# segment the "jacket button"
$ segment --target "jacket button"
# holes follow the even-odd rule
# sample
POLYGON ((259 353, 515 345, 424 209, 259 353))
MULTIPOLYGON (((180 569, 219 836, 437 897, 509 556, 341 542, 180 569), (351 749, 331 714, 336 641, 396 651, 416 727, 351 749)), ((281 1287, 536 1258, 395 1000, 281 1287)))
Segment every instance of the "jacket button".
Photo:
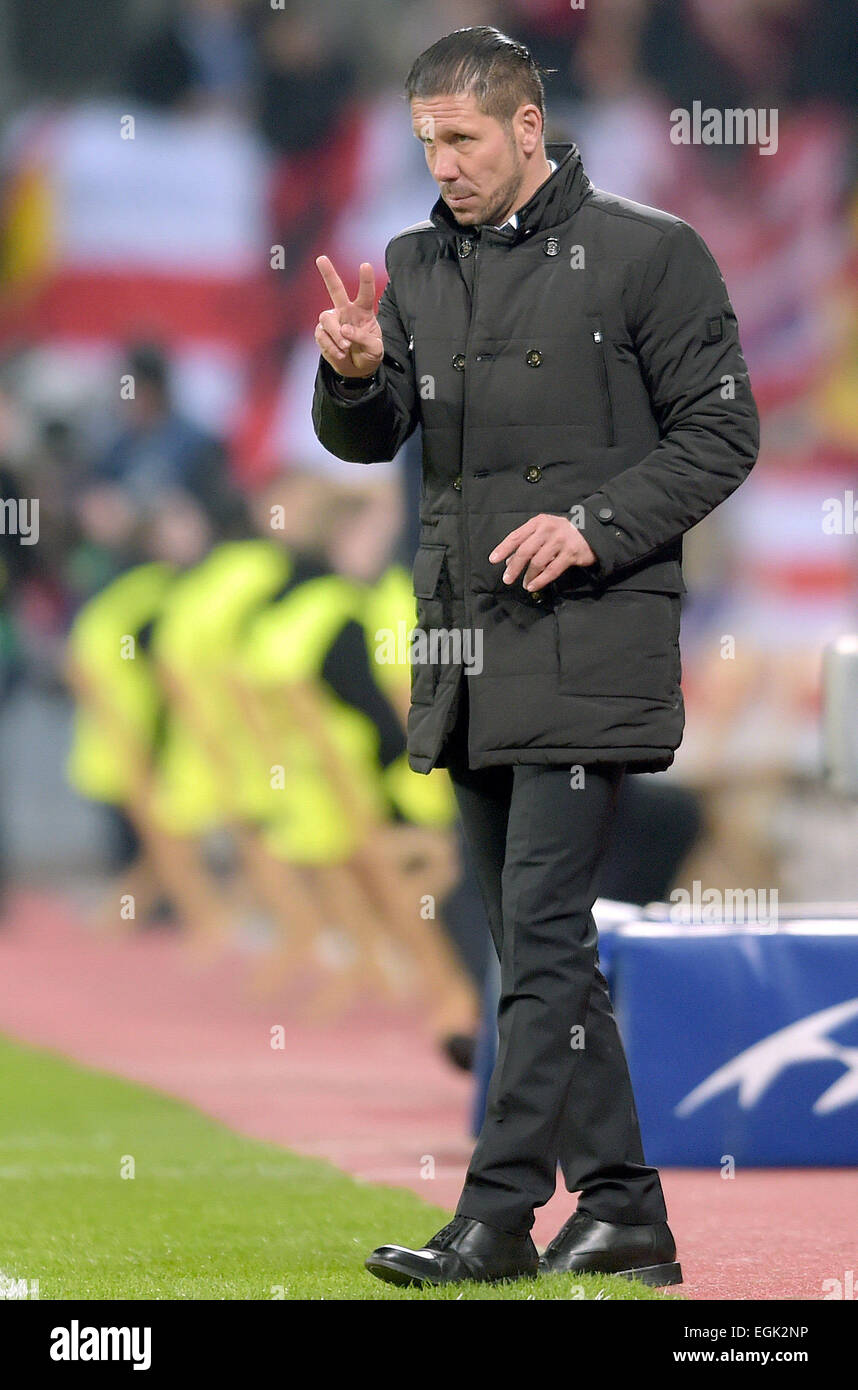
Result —
POLYGON ((541 590, 532 593, 531 596, 534 602, 538 604, 541 604, 545 602, 544 592, 541 590))
POLYGON ((526 361, 528 366, 536 368, 540 366, 542 362, 542 355, 540 351, 535 349, 530 349, 526 355, 526 361))
POLYGON ((462 477, 460 473, 454 480, 452 484, 453 488, 458 491, 461 491, 462 487, 462 477))
POLYGON ((459 256, 465 258, 471 254, 472 250, 472 241, 465 239, 459 243, 459 256))
POLYGON ((600 520, 606 522, 613 520, 614 516, 614 510, 610 507, 605 507, 599 508, 597 515, 600 520))
POLYGON ((524 474, 525 479, 531 483, 536 483, 542 478, 542 472, 540 466, 529 466, 526 470, 524 474))
POLYGON ((463 371, 465 367, 466 359, 464 354, 460 353, 456 353, 452 358, 452 365, 456 370, 463 371))

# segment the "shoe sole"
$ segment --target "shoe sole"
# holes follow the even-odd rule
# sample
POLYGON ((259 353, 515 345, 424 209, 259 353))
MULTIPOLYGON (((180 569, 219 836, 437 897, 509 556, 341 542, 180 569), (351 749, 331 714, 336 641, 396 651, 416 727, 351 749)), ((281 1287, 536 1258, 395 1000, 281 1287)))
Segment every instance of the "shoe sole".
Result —
POLYGON ((652 1266, 635 1268, 624 1270, 602 1270, 594 1269, 574 1270, 554 1270, 542 1264, 538 1273, 547 1275, 560 1273, 583 1274, 607 1274, 632 1280, 638 1280, 649 1286, 657 1287, 681 1284, 683 1280, 681 1265, 677 1261, 652 1266))
MULTIPOLYGON (((452 1281, 430 1279, 410 1272, 392 1263, 368 1258, 365 1262, 365 1268, 376 1277, 385 1282, 401 1287, 437 1287, 452 1281)), ((510 1282, 522 1278, 537 1278, 537 1270, 513 1276, 503 1276, 497 1279, 473 1281, 467 1280, 454 1282, 470 1282, 497 1283, 510 1282)))
POLYGON ((680 1263, 676 1262, 616 1272, 618 1276, 631 1280, 636 1279, 650 1286, 664 1286, 681 1284, 683 1280, 680 1263))
MULTIPOLYGON (((585 1271, 589 1273, 608 1273, 630 1280, 638 1280, 650 1287, 665 1287, 684 1283, 679 1262, 619 1271, 585 1271)), ((447 1281, 429 1279, 415 1275, 395 1265, 382 1261, 367 1259, 364 1266, 372 1275, 383 1281, 399 1287, 412 1287, 416 1288, 440 1286, 447 1281)), ((537 1274, 525 1273, 518 1276, 508 1276, 503 1278, 476 1282, 499 1283, 512 1281, 518 1278, 535 1278, 537 1274)), ((543 1274, 552 1272, 541 1268, 538 1273, 543 1274)))
POLYGON ((431 1281, 411 1275, 406 1271, 380 1261, 368 1259, 365 1262, 365 1268, 378 1279, 391 1284, 403 1287, 410 1286, 420 1288, 431 1281))
POLYGON ((646 1265, 641 1269, 616 1269, 615 1273, 619 1279, 640 1279, 641 1284, 648 1284, 655 1289, 660 1289, 665 1284, 681 1284, 683 1280, 683 1272, 680 1265, 672 1264, 668 1265, 646 1265))

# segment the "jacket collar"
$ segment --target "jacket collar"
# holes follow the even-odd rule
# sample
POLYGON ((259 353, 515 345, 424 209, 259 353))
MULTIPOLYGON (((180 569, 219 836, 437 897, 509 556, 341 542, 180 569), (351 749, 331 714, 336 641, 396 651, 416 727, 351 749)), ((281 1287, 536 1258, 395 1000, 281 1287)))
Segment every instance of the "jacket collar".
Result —
MULTIPOLYGON (((492 234, 514 244, 543 229, 554 227, 568 219, 595 188, 584 170, 577 145, 573 142, 546 143, 546 156, 557 160, 558 166, 534 193, 528 202, 518 209, 518 224, 516 228, 508 227, 501 231, 492 230, 492 234)), ((430 219, 436 228, 446 236, 472 236, 477 229, 460 225, 443 199, 439 197, 430 213, 430 219)))

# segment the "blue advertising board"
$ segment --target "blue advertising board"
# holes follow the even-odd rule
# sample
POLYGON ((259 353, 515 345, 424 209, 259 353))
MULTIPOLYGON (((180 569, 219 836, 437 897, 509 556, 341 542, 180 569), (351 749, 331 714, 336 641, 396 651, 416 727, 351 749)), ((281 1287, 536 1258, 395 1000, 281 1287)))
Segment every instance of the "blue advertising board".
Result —
POLYGON ((717 1166, 730 1158, 738 1165, 852 1165, 858 1163, 858 922, 781 922, 775 929, 750 926, 711 928, 637 923, 617 931, 613 954, 612 994, 633 1080, 647 1161, 660 1165, 717 1166))

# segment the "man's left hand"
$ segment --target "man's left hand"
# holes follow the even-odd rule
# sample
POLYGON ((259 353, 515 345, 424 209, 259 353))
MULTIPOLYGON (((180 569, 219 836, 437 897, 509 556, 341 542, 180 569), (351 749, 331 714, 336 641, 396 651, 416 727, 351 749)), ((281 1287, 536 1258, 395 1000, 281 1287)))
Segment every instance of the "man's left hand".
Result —
POLYGON ((588 566, 597 562, 597 558, 582 534, 567 517, 551 514, 539 514, 511 532, 495 547, 488 557, 491 563, 507 560, 503 578, 505 583, 512 584, 524 572, 524 588, 532 592, 545 587, 572 566, 588 566))

